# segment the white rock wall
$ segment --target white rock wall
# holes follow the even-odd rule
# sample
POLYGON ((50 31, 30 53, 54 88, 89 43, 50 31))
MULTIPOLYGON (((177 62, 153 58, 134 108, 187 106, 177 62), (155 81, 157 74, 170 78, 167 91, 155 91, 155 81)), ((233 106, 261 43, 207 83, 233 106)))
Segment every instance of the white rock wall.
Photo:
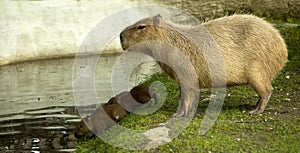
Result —
MULTIPOLYGON (((0 1, 0 65, 8 64, 12 62, 44 58, 59 57, 63 56, 74 55, 83 40, 89 31, 98 23, 107 16, 124 8, 128 8, 136 3, 129 0, 93 0, 89 1, 81 0, 54 0, 32 1, 4 1, 0 1)), ((119 50, 119 43, 116 39, 108 49, 112 52, 119 50)))

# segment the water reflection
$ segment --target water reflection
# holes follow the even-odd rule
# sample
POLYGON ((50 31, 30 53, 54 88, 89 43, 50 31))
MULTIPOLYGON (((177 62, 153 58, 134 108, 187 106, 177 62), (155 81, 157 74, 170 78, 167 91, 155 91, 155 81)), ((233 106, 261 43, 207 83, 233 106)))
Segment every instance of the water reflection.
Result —
POLYGON ((30 115, 25 112, 25 116, 21 114, 5 115, 9 117, 1 116, 0 129, 0 145, 1 143, 0 150, 7 152, 21 151, 62 151, 62 149, 68 149, 64 151, 74 151, 76 140, 73 135, 73 131, 76 123, 79 119, 75 112, 76 112, 74 107, 50 107, 46 108, 37 110, 39 113, 35 113, 30 115), (48 110, 61 110, 52 112, 48 110))
MULTIPOLYGON (((80 119, 76 110, 72 88, 72 76, 73 58, 65 58, 63 59, 57 59, 27 62, 4 66, 0 67, 0 146, 0 152, 13 152, 17 151, 34 152, 52 151, 73 152, 76 144, 76 140, 73 135, 74 126, 80 119)), ((102 55, 97 64, 97 68, 95 74, 97 79, 95 83, 100 102, 105 102, 114 95, 111 90, 111 69, 119 54, 109 54, 107 55, 102 55)), ((157 68, 153 67, 153 63, 149 63, 148 67, 143 66, 138 68, 132 73, 131 84, 134 85, 141 81, 152 73, 159 71, 157 68)), ((96 107, 95 105, 90 107, 96 107)))

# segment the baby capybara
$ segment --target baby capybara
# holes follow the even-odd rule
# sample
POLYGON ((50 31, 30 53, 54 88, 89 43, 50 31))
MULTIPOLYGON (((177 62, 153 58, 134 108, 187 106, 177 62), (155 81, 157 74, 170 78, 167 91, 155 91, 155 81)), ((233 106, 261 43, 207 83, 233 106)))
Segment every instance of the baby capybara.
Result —
POLYGON ((149 89, 148 87, 143 85, 140 85, 135 87, 129 92, 123 92, 110 99, 107 103, 101 104, 101 107, 97 108, 91 115, 84 118, 77 124, 74 135, 77 138, 81 138, 91 131, 95 134, 99 135, 100 134, 104 133, 107 129, 111 127, 118 121, 124 118, 128 113, 133 111, 142 104, 144 104, 150 101, 151 97, 149 93, 149 89))

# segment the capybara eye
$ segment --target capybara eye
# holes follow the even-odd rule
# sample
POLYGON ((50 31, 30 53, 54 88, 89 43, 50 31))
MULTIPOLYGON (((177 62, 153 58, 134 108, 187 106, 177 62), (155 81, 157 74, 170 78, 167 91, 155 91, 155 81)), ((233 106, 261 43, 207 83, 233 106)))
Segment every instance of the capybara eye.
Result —
POLYGON ((139 28, 137 29, 141 29, 140 30, 145 28, 147 26, 141 25, 137 27, 139 28))
POLYGON ((79 128, 83 128, 83 125, 79 125, 79 128))

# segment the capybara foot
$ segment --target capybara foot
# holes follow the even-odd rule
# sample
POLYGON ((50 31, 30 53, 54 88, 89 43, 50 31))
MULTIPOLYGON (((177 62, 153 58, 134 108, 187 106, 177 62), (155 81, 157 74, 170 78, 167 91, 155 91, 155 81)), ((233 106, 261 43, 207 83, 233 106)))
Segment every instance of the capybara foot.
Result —
POLYGON ((265 111, 256 107, 253 109, 251 109, 246 112, 246 114, 261 114, 265 111))
POLYGON ((180 111, 176 112, 176 113, 172 115, 173 118, 184 117, 185 115, 184 111, 180 111))
POLYGON ((171 116, 174 118, 185 117, 189 114, 185 111, 183 110, 185 109, 179 109, 179 111, 178 109, 176 113, 171 116))
POLYGON ((179 101, 180 105, 175 114, 171 116, 174 118, 181 117, 185 117, 189 115, 189 112, 190 110, 188 106, 186 106, 186 103, 181 103, 183 102, 179 101))

